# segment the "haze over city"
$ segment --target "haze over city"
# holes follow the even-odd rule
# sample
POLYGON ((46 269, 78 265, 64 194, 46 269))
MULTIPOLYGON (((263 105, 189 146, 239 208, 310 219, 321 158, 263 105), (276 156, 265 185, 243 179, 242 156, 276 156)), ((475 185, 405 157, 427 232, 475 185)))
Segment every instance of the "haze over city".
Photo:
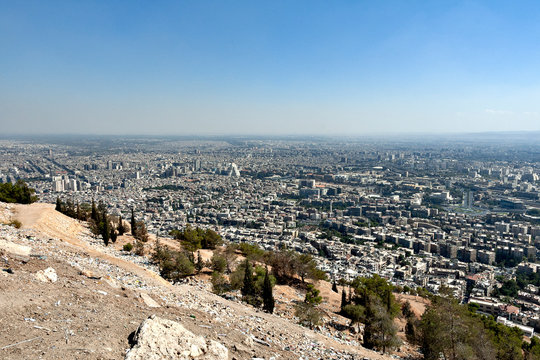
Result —
POLYGON ((351 2, 346 1, 252 2, 38 2, 2 2, 0 14, 1 79, 0 84, 0 125, 4 134, 34 134, 269 135, 305 134, 312 135, 343 135, 512 131, 540 131, 539 76, 540 53, 537 45, 540 32, 539 2, 465 1, 430 2, 406 1, 351 2))

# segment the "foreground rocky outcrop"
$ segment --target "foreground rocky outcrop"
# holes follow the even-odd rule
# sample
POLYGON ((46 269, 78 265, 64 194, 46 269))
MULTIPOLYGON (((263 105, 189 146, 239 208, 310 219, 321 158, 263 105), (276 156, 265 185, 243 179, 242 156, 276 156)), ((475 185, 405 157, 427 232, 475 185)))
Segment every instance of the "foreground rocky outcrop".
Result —
POLYGON ((207 340, 202 336, 197 336, 183 327, 180 323, 154 316, 152 316, 142 322, 133 337, 134 346, 128 352, 125 358, 127 360, 145 360, 172 359, 189 360, 193 359, 210 360, 228 360, 228 351, 226 347, 218 342, 213 340, 207 340))

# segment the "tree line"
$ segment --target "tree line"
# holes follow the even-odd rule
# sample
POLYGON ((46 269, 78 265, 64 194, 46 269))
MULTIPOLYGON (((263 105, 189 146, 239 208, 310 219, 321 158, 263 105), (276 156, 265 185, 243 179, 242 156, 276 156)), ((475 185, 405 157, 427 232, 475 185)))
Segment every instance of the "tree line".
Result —
POLYGON ((19 179, 15 184, 9 183, 11 182, 0 184, 0 201, 2 202, 11 203, 30 204, 37 201, 38 197, 34 195, 35 190, 29 187, 23 180, 19 179))
POLYGON ((108 214, 107 206, 101 200, 97 205, 93 199, 91 203, 75 203, 69 198, 65 201, 57 196, 55 210, 75 219, 88 222, 89 228, 93 235, 97 237, 101 236, 105 245, 108 246, 110 242, 115 243, 118 237, 126 233, 131 232, 136 241, 135 249, 141 256, 144 251, 144 247, 143 243, 148 241, 148 234, 144 222, 135 220, 134 210, 132 208, 131 219, 131 226, 127 225, 123 220, 121 215, 117 217, 108 214))
POLYGON ((523 333, 518 327, 509 327, 496 322, 492 316, 487 316, 477 313, 478 306, 474 304, 462 305, 452 295, 450 290, 443 287, 440 291, 441 296, 430 295, 431 303, 419 320, 412 312, 407 315, 406 336, 411 343, 419 345, 426 360, 437 360, 441 358, 449 360, 471 359, 484 360, 527 360, 540 359, 540 341, 535 336, 529 342, 523 340, 523 333))

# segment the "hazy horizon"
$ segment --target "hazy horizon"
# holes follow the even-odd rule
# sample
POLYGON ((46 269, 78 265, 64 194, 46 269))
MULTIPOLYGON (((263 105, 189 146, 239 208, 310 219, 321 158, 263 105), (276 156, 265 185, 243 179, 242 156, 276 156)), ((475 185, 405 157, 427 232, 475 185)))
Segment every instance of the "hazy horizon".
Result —
POLYGON ((0 60, 0 124, 3 134, 55 135, 60 134, 187 136, 360 136, 438 134, 461 134, 516 131, 540 132, 540 50, 534 46, 540 36, 539 2, 523 1, 518 4, 495 1, 414 2, 386 1, 367 3, 309 1, 260 3, 246 2, 224 3, 209 1, 185 2, 36 2, 4 2, 0 3, 0 45, 4 52, 0 60))

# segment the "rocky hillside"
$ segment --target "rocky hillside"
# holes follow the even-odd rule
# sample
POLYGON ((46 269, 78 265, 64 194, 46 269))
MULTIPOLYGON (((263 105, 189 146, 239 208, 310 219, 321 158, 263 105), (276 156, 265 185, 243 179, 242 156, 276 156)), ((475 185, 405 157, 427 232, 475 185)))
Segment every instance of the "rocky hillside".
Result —
MULTIPOLYGON (((227 300, 211 293, 208 281, 203 278, 192 278, 184 284, 172 285, 160 277, 146 258, 124 253, 118 249, 129 239, 120 239, 115 246, 104 247, 99 240, 93 239, 85 225, 55 211, 54 206, 46 204, 12 205, 0 203, 0 330, 0 359, 218 359, 391 359, 387 356, 360 347, 354 335, 344 335, 326 326, 314 331, 298 326, 282 313, 270 315, 239 302, 227 300), (15 219, 23 223, 20 229, 6 224, 15 219)), ((280 288, 276 292, 277 306, 285 309, 292 306, 293 290, 280 288)), ((328 304, 336 303, 336 299, 328 299, 328 304)))

